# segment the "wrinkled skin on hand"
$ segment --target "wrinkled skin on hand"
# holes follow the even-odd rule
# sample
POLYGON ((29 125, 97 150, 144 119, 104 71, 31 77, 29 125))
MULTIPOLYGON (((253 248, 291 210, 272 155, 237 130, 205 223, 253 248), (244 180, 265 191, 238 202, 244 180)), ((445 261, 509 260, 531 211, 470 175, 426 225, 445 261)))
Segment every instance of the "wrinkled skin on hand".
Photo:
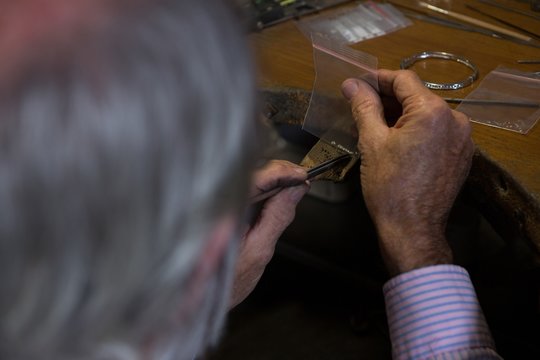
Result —
POLYGON ((368 83, 355 79, 347 79, 342 86, 343 94, 350 102, 359 133, 358 147, 361 154, 361 185, 366 204, 378 231, 380 248, 389 272, 394 275, 425 266, 452 262, 452 253, 445 238, 446 223, 450 211, 470 168, 474 147, 471 137, 471 127, 467 116, 449 108, 445 102, 426 88, 414 72, 378 70, 380 96, 368 83), (392 127, 387 124, 395 122, 392 127))
POLYGON ((270 162, 263 168, 255 173, 251 193, 251 197, 283 185, 283 190, 266 200, 256 221, 246 229, 240 243, 239 255, 236 267, 231 303, 232 308, 245 299, 253 290, 260 279, 267 265, 273 256, 276 243, 283 232, 294 219, 296 206, 309 189, 309 185, 306 181, 307 173, 304 168, 289 162, 280 160, 275 160, 270 162), (295 183, 301 183, 301 185, 287 186, 295 183))

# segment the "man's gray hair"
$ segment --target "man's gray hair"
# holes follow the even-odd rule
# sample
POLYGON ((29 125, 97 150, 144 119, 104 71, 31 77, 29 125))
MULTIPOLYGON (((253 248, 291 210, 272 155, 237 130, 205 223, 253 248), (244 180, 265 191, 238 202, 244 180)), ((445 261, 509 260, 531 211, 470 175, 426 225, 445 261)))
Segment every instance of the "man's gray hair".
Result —
POLYGON ((108 22, 92 32, 91 27, 72 36, 76 41, 53 45, 0 92, 0 359, 133 359, 137 358, 190 359, 215 337, 227 310, 235 250, 231 245, 216 274, 203 290, 203 302, 192 312, 182 307, 189 301, 191 281, 209 235, 219 218, 229 213, 241 217, 253 159, 254 141, 257 134, 254 107, 254 85, 252 64, 234 17, 221 1, 163 1, 133 2, 116 10, 108 22))

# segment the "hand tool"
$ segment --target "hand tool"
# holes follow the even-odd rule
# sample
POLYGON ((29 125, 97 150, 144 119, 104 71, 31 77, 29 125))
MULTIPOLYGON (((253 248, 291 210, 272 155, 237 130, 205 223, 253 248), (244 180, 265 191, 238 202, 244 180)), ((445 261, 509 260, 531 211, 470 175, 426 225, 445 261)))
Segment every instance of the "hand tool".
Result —
POLYGON ((508 101, 485 99, 477 99, 457 98, 453 98, 443 97, 444 100, 449 103, 459 103, 485 105, 495 105, 506 106, 529 107, 540 107, 540 103, 535 102, 515 101, 508 101))
MULTIPOLYGON (((337 157, 324 162, 308 170, 307 173, 308 175, 306 180, 311 180, 317 176, 331 169, 346 160, 350 160, 351 155, 347 154, 344 154, 337 157)), ((282 190, 286 187, 300 185, 304 181, 296 183, 287 185, 288 186, 280 186, 270 189, 252 197, 248 200, 252 204, 257 203, 267 199, 282 190)))
POLYGON ((513 37, 528 42, 534 39, 530 37, 514 31, 509 30, 504 28, 481 20, 462 14, 452 11, 448 10, 438 7, 432 5, 424 2, 419 2, 418 5, 425 8, 438 13, 472 24, 483 27, 487 29, 513 37))

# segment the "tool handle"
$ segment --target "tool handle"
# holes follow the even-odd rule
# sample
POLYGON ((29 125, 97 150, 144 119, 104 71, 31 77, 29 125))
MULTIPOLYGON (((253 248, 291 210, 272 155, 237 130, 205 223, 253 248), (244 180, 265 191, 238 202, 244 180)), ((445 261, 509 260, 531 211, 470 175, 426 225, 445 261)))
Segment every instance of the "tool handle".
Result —
POLYGON ((522 34, 478 19, 462 14, 452 11, 440 8, 424 2, 419 2, 420 6, 428 9, 448 16, 465 22, 485 28, 525 41, 530 41, 533 39, 530 37, 522 34))

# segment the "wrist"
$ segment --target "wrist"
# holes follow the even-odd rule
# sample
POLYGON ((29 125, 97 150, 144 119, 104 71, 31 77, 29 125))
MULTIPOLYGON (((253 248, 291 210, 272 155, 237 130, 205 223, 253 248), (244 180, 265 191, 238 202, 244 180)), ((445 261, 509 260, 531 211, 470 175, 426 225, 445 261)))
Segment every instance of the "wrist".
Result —
POLYGON ((415 254, 415 256, 401 258, 388 256, 384 258, 386 266, 390 275, 393 277, 405 273, 422 268, 438 265, 445 265, 452 264, 453 258, 451 251, 449 250, 444 252, 440 251, 425 252, 421 254, 415 254))
POLYGON ((378 229, 379 244, 384 261, 391 276, 394 276, 417 269, 429 266, 453 263, 453 256, 443 231, 422 231, 418 228, 402 231, 386 228, 378 229))

